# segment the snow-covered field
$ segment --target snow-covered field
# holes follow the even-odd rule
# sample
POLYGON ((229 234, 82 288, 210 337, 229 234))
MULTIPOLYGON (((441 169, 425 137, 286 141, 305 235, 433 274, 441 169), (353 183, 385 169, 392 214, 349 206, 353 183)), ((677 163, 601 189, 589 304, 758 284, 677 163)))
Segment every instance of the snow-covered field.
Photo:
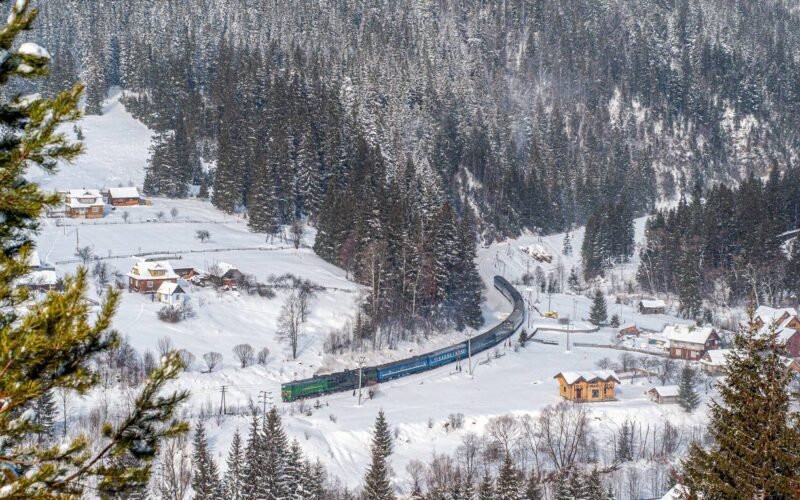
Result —
MULTIPOLYGON (((539 335, 559 342, 559 346, 532 343, 516 352, 509 348, 475 358, 474 377, 451 366, 381 385, 376 397, 359 407, 353 393, 341 393, 322 398, 318 409, 313 402, 283 404, 279 397, 280 383, 320 371, 356 367, 356 355, 333 357, 324 354, 322 347, 328 332, 344 327, 352 316, 361 288, 347 278, 346 272, 321 260, 309 248, 315 235, 310 228, 299 251, 279 239, 267 242, 264 235, 251 233, 242 219, 218 212, 207 201, 154 199, 150 207, 118 208, 99 221, 44 220, 38 240, 40 256, 62 273, 76 270, 75 247, 91 246, 95 254, 123 273, 130 269, 133 254, 152 251, 168 255, 175 266, 205 269, 218 262, 228 262, 260 280, 289 272, 325 287, 312 302, 310 316, 301 336, 298 360, 291 361, 288 346, 280 342, 274 331, 284 294, 268 299, 237 292, 218 293, 209 289, 190 289, 196 317, 176 324, 163 323, 155 317, 160 305, 143 296, 125 292, 114 325, 138 351, 156 350, 159 338, 169 337, 175 347, 187 349, 198 358, 196 366, 172 385, 193 391, 186 411, 195 415, 206 409, 218 409, 221 386, 227 386, 227 405, 243 407, 258 400, 261 391, 268 391, 285 415, 284 422, 290 436, 299 440, 307 453, 320 458, 333 474, 352 487, 359 485, 368 460, 370 429, 378 409, 383 409, 398 435, 392 462, 401 487, 407 486, 404 466, 408 461, 455 450, 465 432, 481 432, 491 417, 510 413, 535 415, 545 406, 560 401, 553 376, 560 371, 592 369, 601 357, 617 358, 619 350, 567 347, 565 332, 543 332, 539 335), (266 347, 272 352, 267 365, 239 368, 230 349, 238 343, 250 343, 256 350, 266 347), (216 350, 225 356, 221 368, 212 373, 200 373, 201 354, 216 350), (448 432, 443 424, 451 413, 464 413, 465 429, 448 432), (198 228, 210 231, 210 241, 202 243, 194 237, 198 228), (146 222, 161 212, 165 214, 162 222, 146 222), (128 224, 121 216, 128 211, 128 224)), ((102 117, 88 117, 81 123, 88 153, 53 177, 34 172, 30 177, 49 189, 98 188, 131 183, 141 187, 151 133, 111 98, 102 117)), ((522 248, 539 244, 555 258, 548 264, 540 264, 545 272, 564 270, 564 280, 579 259, 583 229, 572 232, 573 256, 561 256, 562 234, 540 238, 530 234, 478 250, 478 266, 487 285, 497 273, 515 281, 537 265, 522 248)), ((603 430, 634 415, 641 420, 671 420, 685 424, 692 419, 702 423, 702 411, 689 418, 676 406, 651 404, 643 392, 655 382, 640 381, 620 385, 617 401, 592 405, 593 425, 603 430)), ((551 297, 523 287, 519 291, 536 302, 540 311, 552 310, 577 319, 572 327, 578 330, 591 329, 587 322, 591 300, 581 295, 555 294, 551 297)), ((210 442, 222 466, 235 428, 246 434, 249 418, 243 415, 210 420, 207 425, 210 442)), ((368 364, 426 351, 463 339, 465 335, 453 332, 422 345, 403 344, 395 352, 366 354, 368 364)), ((622 322, 635 322, 641 327, 658 331, 676 318, 668 316, 640 316, 632 306, 609 303, 609 314, 618 313, 622 322)), ((510 313, 511 305, 491 286, 487 286, 484 316, 489 327, 510 313)), ((572 333, 572 340, 607 343, 614 330, 602 329, 595 333, 572 333)), ((567 329, 564 324, 532 314, 530 331, 540 327, 567 329)), ((610 274, 623 281, 633 279, 636 261, 617 268, 610 274)), ((637 242, 643 238, 644 218, 636 221, 637 242)))

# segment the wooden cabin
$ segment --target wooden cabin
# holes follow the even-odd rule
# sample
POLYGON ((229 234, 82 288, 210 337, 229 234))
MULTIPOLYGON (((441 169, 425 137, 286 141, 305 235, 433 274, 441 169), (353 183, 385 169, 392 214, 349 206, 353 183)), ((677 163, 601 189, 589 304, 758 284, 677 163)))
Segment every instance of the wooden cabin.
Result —
POLYGON ((720 349, 720 338, 716 331, 713 327, 702 327, 680 324, 667 326, 662 334, 669 342, 669 353, 671 358, 696 361, 702 358, 706 351, 720 349))
POLYGON ((162 284, 166 282, 173 283, 177 283, 179 277, 173 270, 168 261, 152 261, 138 260, 131 270, 127 275, 129 279, 129 290, 141 293, 155 294, 162 284))
POLYGON ((111 206, 138 206, 140 203, 140 196, 136 187, 118 187, 108 189, 108 201, 111 206))
POLYGON ((95 189, 82 189, 78 190, 71 190, 65 194, 65 214, 71 218, 100 218, 104 217, 105 209, 105 203, 103 197, 99 191, 95 189))
POLYGON ((641 314, 664 314, 666 310, 666 305, 663 300, 653 299, 642 299, 638 304, 638 309, 641 314))
POLYGON ((629 336, 639 336, 641 332, 636 325, 631 323, 629 324, 621 325, 618 330, 617 337, 621 338, 629 336))
POLYGON ((652 401, 661 404, 670 404, 678 402, 679 392, 679 387, 676 385, 664 386, 654 387, 646 393, 652 401))
POLYGON ((554 377, 559 383, 559 394, 566 399, 575 402, 597 402, 615 400, 615 384, 621 383, 615 372, 610 370, 597 370, 593 371, 561 372, 554 377))

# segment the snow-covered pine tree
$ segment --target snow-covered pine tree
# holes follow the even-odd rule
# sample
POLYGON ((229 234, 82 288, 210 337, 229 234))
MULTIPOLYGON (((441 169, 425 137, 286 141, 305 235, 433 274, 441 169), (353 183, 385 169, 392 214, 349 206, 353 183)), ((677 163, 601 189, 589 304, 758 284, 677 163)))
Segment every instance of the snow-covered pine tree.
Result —
POLYGON ((195 493, 195 499, 200 500, 216 500, 222 496, 222 490, 219 478, 218 468, 213 458, 210 454, 205 433, 205 428, 201 420, 196 424, 193 439, 193 449, 192 462, 193 468, 192 483, 192 487, 195 493))
POLYGON ((587 500, 608 500, 608 491, 603 486, 600 472, 595 466, 585 479, 584 486, 584 498, 587 500))
POLYGON ((605 297, 601 290, 597 289, 595 294, 590 312, 590 319, 591 323, 598 326, 604 324, 607 320, 607 305, 605 297))
POLYGON ((633 431, 631 422, 629 420, 625 420, 620 427, 618 434, 616 450, 616 460, 618 461, 625 462, 633 460, 634 453, 633 446, 633 431))
POLYGON ((234 433, 227 459, 227 469, 224 477, 223 490, 226 500, 245 500, 246 467, 245 456, 240 433, 237 428, 234 433))
POLYGON ((252 417, 248 438, 244 454, 244 459, 242 493, 244 498, 260 498, 265 496, 264 487, 264 475, 266 468, 266 452, 264 438, 261 432, 258 420, 258 416, 254 413, 252 417))
POLYGON ((260 473, 263 490, 267 500, 279 500, 285 498, 288 493, 290 479, 288 475, 287 466, 289 455, 289 444, 285 433, 282 427, 282 423, 276 407, 273 406, 267 414, 263 427, 263 468, 260 473))
POLYGON ((618 314, 614 313, 611 317, 610 321, 609 322, 609 326, 613 328, 619 328, 620 324, 620 320, 618 314))
POLYGON ((544 492, 543 494, 541 483, 538 477, 535 473, 531 472, 526 483, 525 488, 525 500, 544 500, 544 492))
POLYGON ((690 365, 685 364, 681 372, 679 384, 678 402, 683 409, 688 413, 692 413, 700 404, 700 397, 696 389, 696 372, 690 365))
POLYGON ((573 252, 572 244, 570 235, 567 231, 563 239, 562 246, 562 254, 566 256, 571 256, 573 252))
POLYGON ((365 498, 372 500, 394 500, 396 497, 391 482, 389 468, 387 461, 388 453, 391 453, 391 443, 386 440, 388 433, 388 427, 381 411, 378 415, 376 422, 371 448, 372 456, 371 462, 366 474, 364 490, 365 498))
POLYGON ((521 484, 518 471, 515 468, 509 453, 506 453, 499 470, 494 493, 497 500, 523 500, 521 484))
POLYGON ((33 423, 36 427, 36 435, 37 444, 42 444, 51 442, 55 434, 55 422, 58 411, 56 403, 52 392, 48 391, 36 400, 34 404, 34 410, 33 423))
POLYGON ((471 211, 467 206, 458 229, 459 237, 458 263, 455 273, 455 282, 453 286, 457 289, 456 329, 461 330, 466 326, 476 329, 483 325, 483 317, 480 305, 482 301, 483 284, 477 270, 475 262, 477 245, 474 218, 471 211))
POLYGON ((732 348, 722 372, 723 377, 718 385, 719 399, 711 399, 708 430, 713 442, 707 449, 694 442, 683 465, 682 480, 692 493, 707 498, 793 498, 800 489, 800 415, 792 408, 788 388, 792 376, 781 358, 784 347, 774 327, 765 333, 760 332, 751 310, 748 324, 735 334, 732 348))
POLYGON ((482 479, 479 486, 478 497, 479 500, 495 500, 495 493, 493 481, 490 475, 487 473, 482 479))

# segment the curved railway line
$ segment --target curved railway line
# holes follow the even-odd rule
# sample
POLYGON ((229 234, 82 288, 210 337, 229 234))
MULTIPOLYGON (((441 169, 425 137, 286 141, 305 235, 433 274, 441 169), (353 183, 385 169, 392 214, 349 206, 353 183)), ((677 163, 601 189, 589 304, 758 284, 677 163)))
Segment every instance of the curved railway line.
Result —
MULTIPOLYGON (((507 339, 519 329, 524 320, 524 302, 522 296, 511 283, 501 276, 494 276, 494 285, 513 305, 513 310, 504 321, 485 332, 462 342, 438 350, 397 361, 376 366, 363 368, 361 372, 361 386, 366 386, 433 369, 449 364, 494 347, 507 339)), ((308 379, 298 380, 282 384, 281 393, 283 401, 290 402, 295 400, 357 389, 359 385, 359 370, 346 370, 345 371, 316 376, 308 379)))

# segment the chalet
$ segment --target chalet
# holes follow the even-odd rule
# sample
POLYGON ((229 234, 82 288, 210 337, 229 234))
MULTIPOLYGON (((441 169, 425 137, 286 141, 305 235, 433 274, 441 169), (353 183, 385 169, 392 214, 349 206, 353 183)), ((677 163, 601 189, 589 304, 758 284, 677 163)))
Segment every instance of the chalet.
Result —
POLYGON ((679 324, 667 326, 662 334, 669 342, 669 351, 670 357, 676 359, 695 360, 699 360, 707 350, 720 349, 720 338, 716 331, 713 327, 702 327, 679 324))
POLYGON ((170 305, 182 305, 188 298, 188 296, 182 285, 175 282, 163 282, 157 290, 156 295, 158 301, 170 305))
POLYGON ((606 370, 591 371, 563 372, 556 375, 554 379, 558 380, 560 388, 559 391, 561 396, 568 400, 576 402, 595 402, 615 400, 615 384, 622 383, 614 371, 606 370))
POLYGON ((103 197, 99 191, 95 189, 81 189, 79 190, 70 190, 65 195, 65 216, 72 218, 101 218, 104 216, 105 204, 103 197))
POLYGON ((245 278, 244 274, 236 267, 228 263, 220 262, 212 267, 209 271, 210 278, 216 285, 221 286, 234 287, 243 283, 245 278))
POLYGON ((192 267, 186 267, 182 268, 173 268, 174 272, 182 279, 189 280, 194 277, 200 274, 192 267))
POLYGON ((140 203, 140 196, 136 187, 119 187, 117 188, 110 188, 108 191, 108 200, 109 204, 115 207, 120 206, 138 206, 140 203))
POLYGON ((129 279, 129 290, 141 293, 155 293, 164 282, 177 283, 179 276, 175 273, 168 261, 152 261, 138 260, 131 270, 127 275, 129 279))
POLYGON ((675 385, 654 387, 646 392, 651 401, 661 404, 669 404, 678 403, 679 387, 675 385))
POLYGON ((620 326, 618 330, 617 337, 621 338, 629 336, 639 336, 641 332, 635 324, 626 324, 620 326))
POLYGON ((798 319, 798 311, 794 308, 774 308, 766 306, 759 306, 754 313, 754 320, 757 326, 760 328, 774 324, 779 325, 794 317, 796 319, 791 323, 795 326, 787 325, 791 328, 800 328, 800 319, 798 319))
POLYGON ((664 314, 666 310, 666 305, 663 300, 653 299, 642 299, 638 304, 638 309, 641 314, 664 314))
POLYGON ((731 351, 730 349, 718 349, 705 352, 699 361, 702 369, 704 372, 710 375, 717 375, 721 373, 722 369, 727 363, 727 357, 731 351))

